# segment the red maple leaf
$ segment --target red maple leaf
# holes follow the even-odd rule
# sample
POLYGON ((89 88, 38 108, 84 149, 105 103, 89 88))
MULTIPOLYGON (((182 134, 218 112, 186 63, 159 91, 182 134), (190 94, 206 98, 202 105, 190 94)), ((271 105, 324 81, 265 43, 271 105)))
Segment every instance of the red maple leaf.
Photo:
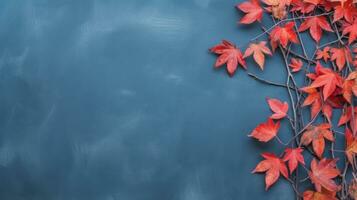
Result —
POLYGON ((295 11, 294 12, 298 11, 304 14, 307 14, 311 12, 315 9, 316 6, 313 4, 304 2, 300 0, 293 0, 292 3, 293 6, 292 7, 291 11, 295 11))
POLYGON ((274 122, 270 117, 267 121, 267 122, 259 124, 252 132, 249 136, 254 138, 262 142, 267 142, 274 138, 277 134, 279 130, 280 126, 280 122, 274 123, 274 122))
POLYGON ((316 59, 323 59, 326 63, 328 60, 329 58, 330 60, 329 50, 330 52, 330 47, 327 46, 326 48, 325 46, 323 50, 318 49, 318 51, 316 53, 317 57, 316 55, 316 59))
MULTIPOLYGON (((352 107, 350 106, 346 108, 342 114, 339 120, 338 125, 339 126, 340 126, 347 123, 351 120, 352 116, 352 107)), ((357 107, 355 107, 354 110, 354 114, 357 114, 357 107)))
POLYGON ((216 54, 220 55, 217 60, 215 64, 216 68, 221 66, 225 64, 226 62, 227 66, 227 69, 228 73, 232 76, 236 70, 239 63, 245 70, 246 68, 246 64, 241 51, 234 45, 228 41, 224 40, 223 39, 222 43, 217 45, 210 49, 210 51, 216 54))
POLYGON ((322 36, 322 30, 323 30, 331 32, 333 31, 328 22, 324 16, 315 16, 313 17, 307 18, 300 26, 298 30, 299 32, 306 31, 308 28, 309 30, 311 35, 314 40, 318 43, 320 40, 322 36))
POLYGON ((343 30, 342 34, 345 35, 349 34, 349 36, 348 43, 350 44, 356 40, 357 36, 357 20, 353 20, 355 21, 351 24, 346 25, 343 29, 343 30))
POLYGON ((289 170, 291 175, 298 165, 298 161, 299 162, 304 165, 305 165, 304 158, 302 154, 303 150, 303 149, 299 147, 300 148, 289 148, 285 149, 285 154, 283 158, 283 161, 288 161, 289 170))
POLYGON ((282 26, 277 26, 271 31, 270 38, 271 45, 274 51, 280 43, 284 48, 286 48, 289 42, 289 41, 295 43, 299 43, 298 37, 297 36, 294 30, 295 23, 293 22, 289 22, 282 26))
POLYGON ((267 101, 271 110, 275 113, 269 118, 276 119, 280 119, 284 118, 287 114, 289 106, 287 102, 281 102, 280 100, 276 99, 268 98, 267 101))
POLYGON ((263 12, 264 10, 262 9, 258 0, 250 0, 237 5, 238 10, 239 9, 246 14, 242 19, 241 17, 240 23, 245 24, 250 24, 258 20, 260 23, 263 16, 263 12))
POLYGON ((308 95, 304 102, 302 106, 306 106, 310 105, 311 107, 311 115, 310 113, 311 119, 315 117, 321 110, 322 106, 322 101, 320 93, 317 89, 313 88, 310 89, 306 89, 305 92, 309 94, 308 95))
POLYGON ((270 50, 266 45, 266 41, 262 41, 258 43, 251 43, 245 52, 243 58, 245 58, 252 55, 253 53, 253 57, 255 61, 263 71, 264 68, 265 58, 264 54, 272 55, 271 51, 270 50))
POLYGON ((354 158, 355 154, 357 154, 357 138, 354 137, 351 131, 348 127, 346 127, 345 134, 345 140, 346 144, 345 153, 348 160, 352 165, 354 158))
POLYGON ((324 103, 322 107, 322 112, 330 124, 331 122, 332 116, 332 112, 334 108, 338 108, 339 109, 343 108, 344 100, 344 98, 339 95, 338 94, 337 96, 338 92, 335 92, 334 94, 327 99, 324 103))
POLYGON ((353 133, 356 134, 357 130, 357 117, 353 117, 353 116, 357 116, 357 107, 354 107, 353 112, 354 112, 352 116, 352 106, 348 106, 348 107, 344 109, 342 114, 339 120, 338 125, 339 126, 343 125, 349 122, 351 128, 353 133), (354 120, 351 119, 355 118, 354 119, 354 120))
POLYGON ((343 96, 347 102, 351 103, 352 101, 352 97, 353 95, 357 96, 357 73, 355 70, 353 73, 352 71, 344 81, 343 83, 343 87, 342 92, 343 96))
POLYGON ((323 139, 326 139, 333 142, 334 141, 334 137, 331 131, 329 130, 331 126, 327 123, 324 123, 317 126, 311 125, 310 125, 303 134, 301 138, 301 143, 306 146, 312 143, 312 146, 314 151, 319 158, 321 158, 324 151, 325 145, 325 140, 323 139))
POLYGON ((322 2, 321 6, 328 12, 332 11, 332 10, 336 5, 336 4, 327 0, 322 0, 322 2))
POLYGON ((330 53, 331 51, 331 61, 335 61, 335 62, 337 66, 340 71, 345 67, 347 61, 348 63, 352 62, 352 56, 350 50, 346 48, 342 47, 343 48, 331 48, 330 53))
POLYGON ((265 172, 266 172, 265 181, 266 186, 266 190, 268 190, 270 186, 274 184, 279 178, 281 173, 285 178, 288 178, 288 170, 284 162, 279 158, 273 154, 271 153, 263 153, 262 156, 266 160, 261 161, 256 167, 253 171, 253 173, 260 172, 258 173, 265 172))
POLYGON ((316 78, 315 79, 311 84, 312 85, 302 88, 303 91, 307 91, 313 88, 323 88, 323 96, 324 100, 331 96, 334 91, 335 91, 337 87, 342 88, 343 80, 340 76, 339 74, 328 68, 323 68, 321 64, 319 62, 316 67, 319 71, 316 78))
POLYGON ((291 59, 291 63, 288 65, 292 68, 292 72, 296 72, 300 71, 303 65, 303 61, 302 63, 301 59, 293 58, 291 59))
POLYGON ((339 191, 340 187, 334 182, 333 178, 338 177, 336 176, 340 175, 340 171, 336 168, 336 162, 338 162, 334 159, 329 159, 323 158, 322 160, 318 161, 315 159, 312 160, 311 165, 311 171, 309 172, 309 176, 311 180, 311 181, 315 186, 316 191, 321 192, 323 188, 327 190, 332 192, 336 192, 339 191))
POLYGON ((353 94, 352 89, 354 85, 354 81, 352 80, 344 80, 342 90, 342 94, 345 100, 350 103, 352 102, 352 98, 353 94))
POLYGON ((331 191, 330 193, 326 192, 324 192, 324 190, 321 192, 319 192, 308 190, 303 193, 303 200, 338 200, 335 196, 335 194, 331 194, 331 191))
MULTIPOLYGON (((310 105, 311 107, 311 118, 313 118, 321 111, 329 121, 329 123, 332 116, 332 110, 335 108, 342 108, 344 101, 343 97, 339 96, 341 92, 342 88, 341 90, 339 87, 334 90, 331 95, 329 95, 325 101, 323 101, 321 93, 317 88, 311 87, 309 86, 301 89, 308 94, 302 106, 306 106, 310 105)), ((323 68, 321 64, 317 63, 315 70, 316 73, 308 73, 307 75, 310 79, 314 81, 322 75, 327 74, 331 72, 331 70, 327 68, 323 68)))
POLYGON ((350 22, 350 24, 353 20, 353 18, 356 14, 356 8, 351 4, 352 2, 351 3, 344 5, 345 6, 339 5, 334 7, 334 13, 333 22, 337 22, 337 21, 342 19, 343 18, 348 22, 350 22))

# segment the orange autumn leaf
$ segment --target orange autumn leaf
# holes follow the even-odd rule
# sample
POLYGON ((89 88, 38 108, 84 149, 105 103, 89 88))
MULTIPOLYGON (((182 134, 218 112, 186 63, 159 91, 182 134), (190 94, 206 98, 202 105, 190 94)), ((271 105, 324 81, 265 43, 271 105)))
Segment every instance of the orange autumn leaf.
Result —
POLYGON ((326 192, 319 192, 308 190, 303 193, 303 200, 336 200, 338 199, 334 196, 336 195, 332 195, 326 192))
POLYGON ((262 142, 267 142, 274 138, 277 134, 279 130, 280 126, 280 122, 274 123, 273 119, 269 118, 267 121, 267 122, 259 124, 252 132, 249 136, 254 138, 262 142))
POLYGON ((237 5, 237 8, 246 14, 242 19, 241 17, 240 23, 245 24, 250 24, 256 21, 261 22, 261 20, 263 16, 263 10, 261 6, 260 5, 259 0, 250 0, 237 5))
POLYGON ((299 32, 306 31, 308 28, 310 32, 310 34, 314 40, 315 40, 318 44, 322 36, 322 30, 328 31, 331 32, 333 31, 327 20, 325 16, 314 16, 316 17, 311 17, 306 19, 300 26, 298 30, 299 32))
POLYGON ((273 154, 271 153, 263 153, 262 156, 265 160, 261 161, 256 167, 253 171, 253 173, 260 173, 265 172, 266 174, 265 178, 266 190, 268 190, 279 178, 281 173, 285 178, 288 178, 288 170, 284 162, 279 158, 273 154))
POLYGON ((270 118, 275 119, 280 119, 284 118, 287 114, 289 106, 287 102, 281 102, 280 100, 271 98, 268 98, 267 101, 270 108, 274 113, 270 118))
POLYGON ((264 54, 272 55, 271 51, 270 50, 266 45, 266 41, 262 41, 258 43, 251 43, 245 52, 243 58, 245 58, 252 55, 255 61, 263 71, 264 68, 265 58, 265 56, 264 54))
POLYGON ((337 160, 335 159, 329 159, 323 158, 322 160, 318 161, 315 159, 312 160, 311 165, 311 171, 309 172, 309 176, 311 180, 315 187, 316 191, 321 192, 323 188, 327 190, 332 192, 336 192, 340 190, 340 186, 337 185, 333 179, 339 175, 340 175, 340 171, 336 168, 336 164, 337 160))
POLYGON ((225 64, 227 65, 227 69, 228 73, 232 76, 236 70, 239 63, 245 70, 246 68, 246 64, 241 51, 234 45, 228 41, 224 40, 223 39, 222 43, 217 45, 210 49, 210 51, 214 53, 219 55, 219 56, 215 64, 216 68, 221 66, 225 64))
POLYGON ((277 19, 282 19, 286 17, 287 15, 287 6, 289 6, 291 2, 291 0, 261 0, 270 7, 266 8, 266 10, 268 10, 268 12, 272 13, 272 16, 277 19))
POLYGON ((326 139, 332 142, 334 141, 334 137, 331 131, 329 130, 331 127, 328 123, 324 123, 319 125, 318 126, 310 125, 303 134, 301 138, 301 144, 307 146, 312 143, 312 146, 314 151, 319 158, 321 158, 325 148, 325 139, 326 139))
POLYGON ((291 64, 290 62, 289 67, 293 68, 292 69, 292 72, 296 72, 300 71, 303 65, 303 61, 302 63, 301 59, 293 58, 291 60, 291 64))
POLYGON ((303 150, 303 149, 299 147, 300 148, 289 148, 285 149, 285 154, 283 158, 283 161, 288 161, 288 164, 291 175, 294 172, 298 165, 298 163, 305 165, 304 158, 302 154, 303 150))

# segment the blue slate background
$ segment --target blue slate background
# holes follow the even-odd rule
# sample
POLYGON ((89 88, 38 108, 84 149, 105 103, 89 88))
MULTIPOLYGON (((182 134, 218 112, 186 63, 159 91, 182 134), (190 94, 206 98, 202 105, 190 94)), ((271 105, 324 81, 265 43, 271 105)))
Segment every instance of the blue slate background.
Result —
MULTIPOLYGON (((0 4, 0 182, 0 198, 14 200, 86 199, 123 200, 183 200, 292 199, 292 190, 285 180, 281 180, 266 193, 264 189, 264 175, 251 175, 252 170, 260 159, 259 153, 263 151, 282 152, 274 148, 278 145, 275 141, 263 146, 247 137, 256 124, 265 121, 270 112, 265 102, 265 96, 276 97, 287 100, 285 91, 265 86, 249 78, 244 70, 239 69, 233 78, 228 77, 224 69, 214 70, 215 56, 208 53, 207 49, 225 39, 238 43, 244 43, 258 33, 257 28, 240 26, 236 23, 241 15, 234 7, 237 0, 114 0, 2 0, 0 4)), ((284 71, 278 57, 268 59, 264 75, 250 59, 249 71, 276 81, 284 81, 284 71)))

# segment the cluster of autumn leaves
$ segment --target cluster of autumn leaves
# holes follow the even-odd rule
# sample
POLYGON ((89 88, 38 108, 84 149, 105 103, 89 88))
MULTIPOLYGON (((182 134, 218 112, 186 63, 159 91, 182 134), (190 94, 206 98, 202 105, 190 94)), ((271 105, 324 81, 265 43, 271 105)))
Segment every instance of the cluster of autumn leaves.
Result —
MULTIPOLYGON (((266 189, 276 182, 281 174, 286 178, 288 178, 288 170, 284 162, 288 162, 288 167, 291 175, 295 171, 299 163, 305 165, 303 154, 302 156, 303 148, 299 146, 295 148, 286 148, 282 159, 271 153, 263 153, 262 155, 265 160, 261 161, 256 167, 253 172, 266 172, 265 183, 266 181, 266 189)), ((280 120, 287 116, 288 108, 288 102, 282 102, 277 99, 268 99, 268 104, 273 113, 268 119, 267 122, 259 124, 252 132, 249 136, 254 138, 262 142, 268 142, 277 136, 280 126, 280 120), (277 123, 273 121, 277 119, 277 123)), ((308 173, 311 180, 315 185, 317 191, 321 192, 322 187, 330 191, 338 191, 339 187, 331 179, 339 175, 339 171, 335 167, 336 160, 323 158, 322 160, 318 161, 314 159, 311 164, 311 171, 308 173)), ((334 136, 330 129, 331 128, 329 123, 323 123, 316 126, 310 124, 303 133, 300 140, 300 144, 304 146, 312 145, 313 150, 318 158, 322 158, 325 147, 325 140, 334 141, 334 136)), ((352 157, 355 152, 357 153, 357 143, 354 142, 353 137, 350 131, 345 134, 349 135, 351 140, 347 140, 355 147, 346 152, 352 162, 352 157)))
MULTIPOLYGON (((308 31, 317 47, 312 59, 295 54, 291 54, 288 65, 291 73, 303 72, 306 76, 308 85, 297 89, 302 95, 303 101, 300 106, 310 108, 311 121, 294 135, 291 141, 298 141, 296 145, 290 148, 285 148, 284 154, 280 156, 270 153, 262 153, 263 160, 257 165, 253 172, 265 173, 266 190, 277 181, 281 175, 290 181, 289 175, 295 172, 299 164, 306 170, 315 189, 304 191, 302 196, 304 200, 323 199, 337 199, 335 194, 341 190, 341 186, 336 182, 335 178, 340 176, 342 172, 336 167, 337 159, 324 158, 325 142, 336 142, 332 124, 333 109, 341 109, 342 113, 338 122, 337 126, 345 126, 345 136, 346 146, 344 152, 349 165, 356 168, 355 154, 357 154, 357 109, 352 102, 357 93, 357 50, 354 46, 357 38, 357 8, 353 0, 247 0, 236 7, 245 14, 240 20, 240 24, 250 24, 262 21, 264 12, 273 18, 275 24, 269 28, 261 27, 268 37, 268 41, 251 42, 244 53, 231 42, 224 40, 209 50, 218 55, 215 65, 216 68, 226 65, 228 74, 233 76, 239 65, 246 70, 247 66, 245 59, 252 56, 257 65, 263 70, 265 63, 265 55, 271 56, 279 48, 284 52, 288 51, 290 45, 301 43, 300 32, 308 31), (336 34, 337 40, 320 45, 323 32, 331 32, 336 34), (311 147, 313 158, 308 169, 305 165, 303 152, 311 147), (325 119, 325 123, 315 124, 315 119, 320 115, 325 119), (302 70, 304 63, 308 63, 306 69, 302 70), (271 49, 267 47, 269 41, 271 49)), ((265 122, 258 125, 249 136, 261 142, 268 142, 275 138, 279 139, 277 135, 280 128, 280 121, 286 118, 293 120, 288 116, 289 104, 276 99, 267 99, 268 104, 273 113, 265 122)), ((350 185, 350 193, 351 197, 357 198, 357 181, 353 181, 350 185)))

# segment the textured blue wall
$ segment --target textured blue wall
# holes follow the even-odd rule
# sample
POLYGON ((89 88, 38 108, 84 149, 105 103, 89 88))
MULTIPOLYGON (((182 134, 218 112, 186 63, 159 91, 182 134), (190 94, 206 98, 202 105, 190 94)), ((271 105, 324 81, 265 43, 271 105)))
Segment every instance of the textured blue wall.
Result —
MULTIPOLYGON (((241 68, 232 79, 228 77, 224 69, 214 71, 213 66, 216 57, 208 53, 207 49, 226 38, 236 43, 243 43, 257 34, 256 29, 237 26, 236 22, 241 14, 235 10, 236 0, 23 0, 2 0, 0 7, 0 198, 12 200, 93 199, 116 200, 185 200, 288 199, 292 197, 292 190, 283 178, 267 192, 264 191, 264 175, 251 175, 252 170, 260 160, 259 153, 266 150, 274 151, 275 141, 265 145, 258 144, 247 136, 257 123, 263 122, 270 113, 265 102, 265 96, 278 97, 287 101, 285 90, 267 87, 249 78, 241 68)), ((276 81, 284 81, 284 71, 279 58, 267 60, 265 74, 261 73, 254 63, 249 62, 248 70, 276 81)))

